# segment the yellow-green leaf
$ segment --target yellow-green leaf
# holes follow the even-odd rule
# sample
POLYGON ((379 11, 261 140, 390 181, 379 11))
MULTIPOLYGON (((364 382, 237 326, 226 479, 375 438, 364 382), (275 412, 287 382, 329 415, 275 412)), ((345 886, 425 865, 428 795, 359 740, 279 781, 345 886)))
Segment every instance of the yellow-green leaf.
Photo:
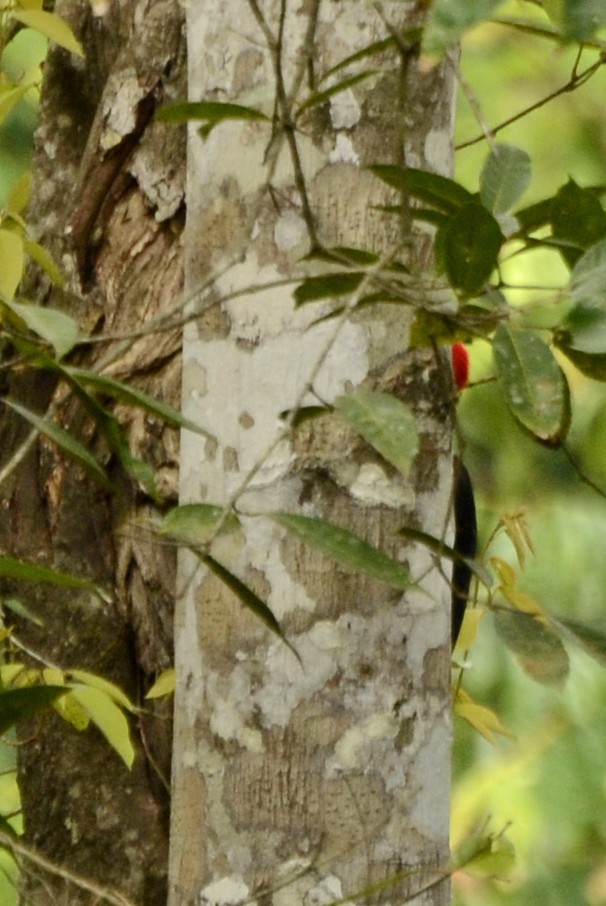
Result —
POLYGON ((27 255, 41 267, 50 278, 54 284, 62 288, 65 282, 63 275, 46 249, 38 243, 26 238, 24 241, 24 248, 27 255))
POLYGON ((80 682, 83 684, 100 690, 106 694, 120 707, 131 712, 135 712, 137 710, 135 706, 121 689, 115 684, 96 674, 80 669, 71 669, 69 673, 70 678, 80 682))
POLYGON ((58 358, 65 356, 74 346, 77 342, 79 337, 79 327, 76 321, 65 313, 54 308, 48 308, 32 304, 25 304, 5 300, 5 305, 26 324, 26 326, 44 340, 52 345, 58 358))
POLYGON ((175 672, 174 668, 169 668, 162 672, 145 696, 146 699, 157 699, 174 693, 175 689, 175 672))
POLYGON ((0 297, 5 301, 11 301, 23 274, 24 260, 23 238, 18 233, 4 229, 0 229, 0 297))
POLYGON ((28 202, 31 178, 31 171, 27 169, 13 184, 9 192, 7 202, 7 209, 12 214, 21 214, 24 210, 28 202))
POLYGON ((82 46, 76 38, 67 22, 54 13, 47 12, 41 9, 11 9, 11 16, 24 25, 37 31, 60 46, 80 57, 84 57, 82 46))
POLYGON ((79 702, 74 697, 69 690, 65 695, 58 699, 53 706, 61 718, 72 726, 79 732, 83 732, 90 724, 90 718, 87 712, 79 702))
POLYGON ((484 706, 477 704, 465 690, 459 689, 454 708, 456 714, 465 720, 491 744, 495 743, 495 733, 511 738, 516 738, 514 733, 505 726, 494 712, 484 706))
POLYGON ((174 508, 167 513, 160 525, 160 532, 186 544, 193 545, 204 544, 213 538, 217 530, 218 525, 221 524, 221 532, 227 532, 235 530, 240 524, 235 514, 226 514, 222 507, 209 504, 185 504, 174 508))
POLYGON ((135 754, 130 735, 128 723, 123 712, 106 692, 87 685, 74 684, 72 688, 72 694, 78 703, 84 708, 91 720, 98 728, 126 765, 130 769, 134 761, 135 754))

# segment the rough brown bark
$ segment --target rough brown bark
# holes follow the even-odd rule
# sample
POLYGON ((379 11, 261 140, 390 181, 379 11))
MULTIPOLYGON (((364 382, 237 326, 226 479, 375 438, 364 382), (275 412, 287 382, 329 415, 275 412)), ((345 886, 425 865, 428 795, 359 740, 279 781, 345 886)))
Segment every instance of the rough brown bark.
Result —
MULTIPOLYGON (((57 293, 38 275, 31 275, 28 296, 67 309, 91 332, 124 336, 175 310, 182 287, 181 229, 184 217, 184 135, 152 122, 153 109, 163 100, 184 93, 184 47, 181 10, 177 1, 111 3, 106 14, 95 19, 88 1, 57 4, 86 48, 84 62, 54 47, 46 63, 34 165, 30 223, 70 277, 70 293, 57 293)), ((65 668, 84 667, 116 682, 138 702, 157 674, 172 662, 173 550, 155 547, 139 523, 155 510, 144 489, 128 478, 106 450, 92 422, 47 372, 38 372, 12 380, 9 393, 41 413, 54 400, 59 421, 87 441, 106 464, 118 490, 109 496, 47 442, 38 443, 3 490, 0 520, 0 543, 4 551, 91 578, 114 593, 112 604, 103 604, 92 595, 39 588, 28 590, 27 602, 45 621, 44 627, 20 626, 19 638, 43 660, 65 668)), ((166 901, 167 821, 171 734, 170 713, 161 707, 132 726, 138 757, 130 773, 97 731, 79 733, 52 715, 22 731, 20 770, 27 844, 70 871, 122 892, 142 906, 164 906, 166 901)), ((141 336, 136 342, 117 340, 78 351, 77 362, 128 382, 178 407, 180 388, 179 329, 141 336)), ((165 502, 175 501, 178 446, 177 432, 141 412, 114 406, 112 411, 126 427, 134 454, 152 464, 165 502)), ((41 906, 52 903, 89 904, 92 896, 72 883, 38 871, 23 876, 23 901, 41 906)), ((0 429, 5 462, 27 435, 26 427, 5 416, 0 429)))

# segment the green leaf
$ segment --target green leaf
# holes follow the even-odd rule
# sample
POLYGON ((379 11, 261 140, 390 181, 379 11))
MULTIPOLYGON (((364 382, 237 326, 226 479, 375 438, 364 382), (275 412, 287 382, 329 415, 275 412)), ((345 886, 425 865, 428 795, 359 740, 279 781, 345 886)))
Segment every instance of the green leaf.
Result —
POLYGON ((0 691, 0 735, 2 735, 15 724, 28 719, 38 712, 50 706, 59 696, 64 695, 67 689, 60 686, 37 685, 23 688, 0 691))
POLYGON ((175 690, 175 668, 168 668, 162 672, 145 696, 146 701, 167 696, 173 694, 175 690))
POLYGON ((30 89, 33 85, 33 83, 16 85, 5 85, 0 88, 0 125, 4 121, 13 108, 30 89))
POLYGON ((572 363, 580 372, 591 379, 602 382, 606 382, 606 353, 598 354, 581 352, 574 348, 567 346, 565 342, 558 338, 555 338, 555 345, 572 363))
POLYGON ((318 260, 345 265, 366 266, 370 267, 379 262, 379 256, 367 250, 353 247, 339 246, 335 246, 330 248, 319 248, 312 250, 309 254, 305 256, 305 260, 318 260))
POLYGON ((395 396, 377 392, 358 392, 352 395, 339 397, 335 402, 335 407, 350 425, 389 462, 405 477, 408 473, 412 462, 418 451, 418 438, 416 420, 409 407, 395 396))
POLYGON ((5 229, 0 229, 0 297, 5 303, 12 299, 22 276, 24 264, 23 238, 18 233, 5 229))
POLYGON ((178 124, 195 120, 202 120, 205 124, 199 129, 199 133, 203 139, 207 138, 211 131, 222 122, 229 120, 236 121, 261 121, 270 122, 269 118, 260 111, 251 107, 230 103, 203 101, 201 102, 186 102, 165 104, 160 107, 155 115, 156 120, 174 124, 178 124))
POLYGON ((27 255, 40 266, 56 286, 63 289, 65 282, 63 275, 46 249, 38 243, 26 238, 24 240, 24 249, 27 255))
POLYGON ((91 581, 33 563, 6 556, 0 556, 0 577, 23 581, 48 584, 60 587, 85 589, 93 592, 99 596, 107 604, 113 600, 104 590, 91 581))
POLYGON ((493 351, 499 382, 508 407, 516 420, 539 440, 549 445, 557 445, 565 438, 570 424, 570 402, 568 386, 565 377, 552 352, 536 333, 526 330, 512 330, 501 323, 495 332, 493 343, 493 351))
POLYGON ((228 587, 252 613, 264 622, 266 626, 284 642, 300 662, 300 657, 293 646, 286 638, 279 623, 266 603, 259 598, 249 587, 210 555, 195 552, 198 557, 220 581, 228 587))
POLYGON ((422 544, 438 556, 449 560, 453 562, 461 562, 467 565, 475 576, 479 579, 486 588, 490 589, 493 584, 493 578, 490 573, 482 564, 475 560, 463 556, 457 551, 442 540, 422 531, 407 526, 403 526, 398 530, 398 534, 412 541, 422 544))
POLYGON ((566 346, 591 355, 595 354, 606 353, 606 309, 598 301, 590 302, 583 301, 572 307, 568 312, 556 331, 556 341, 566 346))
MULTIPOLYGON (((292 428, 296 428, 305 422, 329 413, 332 411, 332 407, 322 406, 304 406, 297 409, 290 423, 292 428)), ((279 415, 280 419, 286 421, 291 415, 292 410, 284 410, 279 415)))
POLYGON ((195 503, 177 506, 168 512, 161 522, 159 529, 160 533, 171 537, 185 544, 192 545, 205 544, 215 536, 217 527, 222 520, 221 532, 229 532, 239 528, 240 522, 232 512, 226 516, 223 507, 207 504, 195 503))
POLYGON ((91 386, 112 398, 139 408, 148 412, 166 423, 175 427, 181 427, 204 436, 208 436, 208 432, 196 423, 184 417, 178 410, 131 386, 109 377, 88 370, 72 367, 65 367, 64 373, 67 374, 82 386, 91 386))
POLYGON ((324 90, 311 94, 298 108, 295 113, 295 118, 299 117, 305 112, 315 107, 320 106, 327 102, 330 98, 363 81, 376 74, 377 70, 369 70, 349 77, 324 90))
POLYGON ((111 698, 120 708, 134 713, 137 710, 135 706, 121 689, 115 684, 96 674, 80 669, 70 669, 68 673, 69 678, 87 686, 100 690, 111 698))
POLYGON ((603 306, 606 295, 606 239, 602 239, 591 246, 579 257, 571 271, 570 277, 569 288, 571 299, 576 302, 593 303, 603 306))
POLYGON ((17 9, 13 7, 9 10, 11 17, 40 33, 62 47, 74 54, 83 58, 84 54, 81 44, 75 37, 69 25, 56 14, 39 9, 17 9))
POLYGON ((434 0, 430 7, 424 31, 422 46, 422 52, 426 55, 440 58, 458 43, 464 32, 488 18, 501 0, 475 0, 471 2, 454 0, 434 0))
POLYGON ((449 219, 446 226, 438 231, 437 240, 437 251, 452 286, 468 297, 478 294, 488 280, 497 265, 499 252, 504 241, 504 237, 496 220, 481 203, 473 202, 463 207, 449 219))
POLYGON ((369 168, 376 176, 388 185, 397 190, 410 195, 436 207, 440 211, 451 214, 455 213, 464 206, 474 201, 474 196, 457 182, 441 175, 414 168, 404 168, 394 165, 374 165, 369 168))
POLYGON ((347 530, 318 518, 282 513, 271 516, 280 524, 306 544, 315 548, 347 568, 367 575, 398 589, 405 590, 415 585, 404 566, 347 530))
POLYGON ((589 655, 602 666, 606 668, 606 626, 603 621, 599 623, 591 623, 559 617, 553 621, 557 626, 563 629, 566 634, 589 655))
POLYGON ((543 5, 550 18, 557 26, 564 38, 571 41, 582 42, 592 37, 598 29, 606 25, 606 11, 602 0, 544 0, 543 5))
POLYGON ((295 303, 299 305, 327 298, 337 297, 354 292, 361 284, 366 274, 356 272, 349 273, 331 273, 308 278, 294 291, 295 303))
POLYGON ((38 626, 44 626, 44 621, 21 601, 13 597, 1 598, 1 605, 4 610, 10 610, 18 616, 38 626))
POLYGON ((88 685, 82 685, 77 683, 70 686, 70 693, 84 710, 125 764, 130 769, 134 763, 135 754, 130 735, 128 723, 123 712, 106 692, 88 685))
MULTIPOLYGON (((395 37, 390 37, 373 43, 354 53, 348 56, 331 68, 321 77, 320 81, 324 81, 335 73, 370 56, 374 56, 384 52, 386 50, 397 47, 395 37)), ((418 40, 422 31, 418 29, 406 33, 402 36, 404 40, 411 41, 418 40)))
POLYGON ((510 211, 529 185, 531 180, 531 163, 529 155, 522 149, 508 144, 496 144, 488 155, 483 167, 480 178, 480 193, 481 199, 486 208, 494 214, 500 214, 510 211))
POLYGON ((572 179, 560 189, 553 200, 551 216, 552 232, 554 237, 567 243, 561 247, 561 253, 567 263, 571 266, 580 258, 584 250, 595 244, 606 235, 606 214, 593 188, 580 188, 572 179))
POLYGON ((78 441, 72 434, 55 423, 32 411, 17 402, 6 399, 2 402, 27 421, 41 433, 52 441, 71 458, 75 460, 82 468, 104 486, 109 488, 109 480, 102 466, 82 443, 78 441))
POLYGON ((58 358, 65 356, 77 344, 79 337, 79 326, 75 320, 65 313, 53 308, 43 307, 33 304, 25 304, 5 300, 4 304, 32 331, 45 341, 52 345, 58 358))
POLYGON ((561 687, 567 678, 570 667, 568 655, 557 632, 543 621, 529 614, 518 611, 504 611, 500 610, 495 613, 495 625, 500 636, 515 656, 523 670, 533 679, 539 683, 561 687))

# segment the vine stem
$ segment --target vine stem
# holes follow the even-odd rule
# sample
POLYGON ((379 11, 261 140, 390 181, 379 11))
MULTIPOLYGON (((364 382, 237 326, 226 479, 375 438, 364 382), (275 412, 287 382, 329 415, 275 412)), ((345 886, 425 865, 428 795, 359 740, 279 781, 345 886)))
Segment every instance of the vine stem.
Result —
POLYGON ((47 859, 32 849, 19 842, 7 833, 0 831, 0 844, 11 852, 14 856, 18 856, 50 875, 61 878, 78 888, 86 891, 94 896, 97 902, 103 902, 108 903, 112 906, 136 906, 132 900, 120 893, 96 884, 47 859))

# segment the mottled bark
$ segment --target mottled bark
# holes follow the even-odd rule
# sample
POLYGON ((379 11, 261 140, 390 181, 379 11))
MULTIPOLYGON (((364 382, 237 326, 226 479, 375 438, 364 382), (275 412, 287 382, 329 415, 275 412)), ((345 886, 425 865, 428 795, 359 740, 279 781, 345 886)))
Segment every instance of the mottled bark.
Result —
MULTIPOLYGON (((182 228, 184 217, 184 137, 178 130, 153 123, 152 114, 159 102, 185 93, 185 51, 181 8, 177 2, 110 2, 106 14, 96 18, 88 1, 59 3, 57 7, 85 46, 84 61, 54 47, 46 62, 35 156, 29 222, 70 278, 68 292, 53 291, 41 275, 31 274, 28 296, 67 309, 90 333, 126 337, 80 349, 73 361, 126 381, 178 407, 180 390, 180 329, 128 339, 129 334, 177 310, 182 287, 182 228)), ((40 412, 54 399, 58 421, 84 440, 105 463, 115 485, 115 494, 101 489, 47 442, 39 442, 2 492, 1 547, 11 553, 94 579, 113 594, 109 605, 91 595, 40 588, 28 591, 27 603, 45 620, 43 628, 21 625, 18 636, 42 658, 64 668, 84 667, 117 682, 138 703, 158 673, 172 663, 174 551, 154 544, 142 524, 156 506, 111 456, 93 422, 47 372, 13 379, 9 392, 40 412)), ((27 843, 62 867, 128 895, 140 906, 165 906, 171 717, 166 705, 132 722, 137 759, 130 773, 94 728, 80 734, 53 715, 23 729, 19 760, 27 843)), ((175 502, 179 436, 156 418, 106 401, 126 429, 134 453, 152 464, 165 503, 175 502)), ((23 873, 23 901, 40 906, 53 903, 90 904, 95 897, 45 872, 23 873)), ((2 421, 3 456, 7 459, 28 431, 12 417, 2 421)))
MULTIPOLYGON (((448 585, 425 551, 405 545, 396 528, 409 523, 440 537, 448 523, 451 477, 452 383, 448 369, 434 350, 408 351, 411 307, 375 304, 345 319, 319 320, 331 307, 294 305, 291 286, 276 285, 254 294, 246 288, 285 280, 303 272, 302 257, 316 244, 357 247, 406 260, 421 286, 431 251, 431 237, 411 231, 407 200, 386 189, 366 168, 373 163, 407 164, 448 172, 451 165, 452 65, 422 70, 413 39, 364 63, 378 73, 310 111, 291 134, 293 112, 334 65, 389 34, 386 19, 401 36, 419 24, 417 4, 386 3, 378 10, 356 2, 198 2, 188 6, 190 97, 255 105, 274 118, 274 123, 221 124, 204 142, 191 130, 186 280, 190 292, 206 284, 203 313, 185 335, 184 408, 208 428, 212 438, 183 437, 181 471, 182 500, 237 505, 242 530, 216 538, 214 554, 267 602, 300 656, 301 662, 212 575, 195 574, 190 558, 183 557, 176 625, 177 688, 170 905, 329 903, 351 895, 384 904, 446 904, 450 898, 447 878, 450 721, 448 585), (391 392, 411 404, 419 420, 420 450, 409 478, 401 476, 333 412, 281 436, 280 414, 299 404, 329 403, 355 387, 391 392), (282 510, 318 516, 347 528, 408 565, 425 589, 402 593, 349 571, 286 534, 267 514, 282 510), (378 207, 399 202, 402 214, 387 217, 378 207)), ((325 265, 314 262, 306 273, 319 273, 325 265)))

